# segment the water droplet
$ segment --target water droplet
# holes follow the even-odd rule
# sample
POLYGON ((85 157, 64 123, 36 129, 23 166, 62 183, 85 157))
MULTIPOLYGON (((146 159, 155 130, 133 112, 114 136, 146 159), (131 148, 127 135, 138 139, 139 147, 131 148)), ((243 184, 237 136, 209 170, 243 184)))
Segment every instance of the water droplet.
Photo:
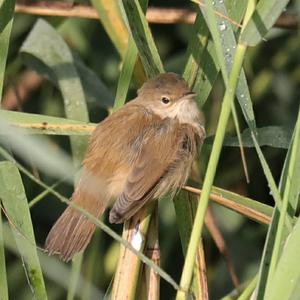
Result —
POLYGON ((225 0, 219 0, 219 2, 221 5, 224 1, 225 0))
POLYGON ((226 51, 227 53, 230 52, 230 48, 227 48, 226 51))
POLYGON ((228 62, 231 58, 231 54, 229 52, 225 54, 225 58, 228 62))
POLYGON ((212 1, 212 5, 215 5, 215 1, 212 1))
POLYGON ((232 48, 235 49, 236 47, 236 45, 233 45, 232 48))
POLYGON ((243 98, 246 96, 243 94, 241 94, 240 97, 243 98))
POLYGON ((223 22, 222 21, 219 25, 220 32, 221 31, 227 30, 226 29, 226 24, 223 22))

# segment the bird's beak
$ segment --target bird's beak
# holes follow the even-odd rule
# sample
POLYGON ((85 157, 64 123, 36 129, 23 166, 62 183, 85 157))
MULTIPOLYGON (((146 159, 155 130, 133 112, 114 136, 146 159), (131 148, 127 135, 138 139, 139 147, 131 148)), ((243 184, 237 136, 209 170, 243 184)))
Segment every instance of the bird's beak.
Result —
POLYGON ((187 100, 194 99, 194 98, 196 94, 197 93, 190 91, 192 92, 188 92, 183 95, 183 97, 181 97, 181 100, 187 100))

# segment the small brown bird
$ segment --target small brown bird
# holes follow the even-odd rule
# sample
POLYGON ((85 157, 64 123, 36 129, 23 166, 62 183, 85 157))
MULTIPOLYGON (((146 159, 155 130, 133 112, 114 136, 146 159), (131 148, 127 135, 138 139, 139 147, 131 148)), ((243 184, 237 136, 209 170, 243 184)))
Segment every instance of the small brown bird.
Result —
MULTIPOLYGON (((178 75, 174 73, 164 73, 146 82, 138 91, 138 96, 100 123, 93 132, 83 164, 82 176, 72 196, 72 201, 96 217, 100 217, 111 201, 115 200, 108 219, 112 223, 121 223, 130 218, 143 206, 153 199, 158 199, 170 191, 176 191, 186 182, 195 156, 205 137, 204 122, 203 117, 194 100, 195 93, 191 92, 186 82, 178 75)), ((59 254, 62 259, 68 261, 78 252, 84 250, 88 244, 95 229, 95 225, 79 212, 72 207, 68 207, 53 226, 46 240, 46 248, 49 254, 59 254)))

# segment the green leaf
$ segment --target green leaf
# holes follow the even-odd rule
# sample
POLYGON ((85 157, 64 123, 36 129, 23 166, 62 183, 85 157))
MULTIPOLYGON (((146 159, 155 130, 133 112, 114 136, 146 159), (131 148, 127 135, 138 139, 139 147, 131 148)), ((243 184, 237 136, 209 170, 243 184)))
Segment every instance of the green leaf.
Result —
MULTIPOLYGON (((287 149, 290 143, 292 135, 292 131, 290 127, 270 126, 265 127, 256 128, 258 134, 257 139, 259 146, 268 146, 276 148, 280 148, 287 149)), ((251 129, 245 129, 241 135, 244 148, 245 147, 255 147, 251 135, 251 129)), ((235 147, 239 147, 239 143, 237 137, 233 137, 227 136, 224 141, 224 146, 235 147)), ((210 136, 204 142, 208 144, 212 144, 214 137, 210 136)))
POLYGON ((287 240, 277 266, 273 277, 270 283, 270 288, 266 291, 265 300, 299 299, 299 294, 295 294, 295 290, 298 289, 299 292, 300 268, 298 258, 299 257, 300 241, 300 220, 299 218, 293 230, 287 240))
POLYGON ((0 293, 1 299, 6 300, 8 300, 8 289, 6 271, 5 253, 4 246, 4 239, 2 219, 2 209, 0 209, 0 290, 1 292, 0 293))
POLYGON ((1 34, 13 19, 15 5, 15 1, 13 0, 0 0, 0 32, 1 34))
POLYGON ((217 194, 238 204, 242 205, 266 216, 271 217, 273 212, 273 208, 270 206, 260 202, 252 199, 227 190, 216 187, 212 187, 212 192, 217 194))
POLYGON ((0 0, 0 55, 0 102, 1 104, 3 86, 4 76, 7 57, 9 45, 9 42, 11 31, 13 21, 15 2, 14 0, 0 0))
MULTIPOLYGON (((114 106, 114 110, 115 110, 120 107, 125 103, 128 90, 131 82, 132 76, 137 58, 138 58, 138 50, 135 44, 135 42, 132 36, 129 37, 129 38, 127 50, 124 59, 121 71, 118 82, 117 90, 115 100, 114 106)), ((144 13, 145 12, 148 4, 148 0, 145 0, 141 2, 142 7, 144 13)))
POLYGON ((124 0, 123 2, 124 8, 126 13, 132 36, 134 39, 139 52, 140 57, 145 70, 149 78, 153 77, 160 73, 162 73, 164 69, 154 41, 148 24, 146 20, 145 16, 141 7, 138 0, 124 0))
POLYGON ((131 36, 128 43, 128 48, 124 59, 121 71, 118 82, 116 95, 115 97, 114 110, 118 109, 119 108, 125 104, 126 98, 131 81, 135 63, 138 56, 138 51, 135 44, 135 43, 131 36))
POLYGON ((195 78, 194 90, 197 94, 196 98, 200 106, 204 105, 210 93, 219 73, 220 69, 216 56, 215 51, 214 43, 210 40, 209 40, 205 49, 201 57, 198 73, 196 79, 195 78))
MULTIPOLYGON (((189 65, 194 59, 196 64, 198 64, 198 73, 195 82, 194 90, 197 94, 197 99, 200 105, 203 106, 207 99, 212 89, 212 87, 217 77, 220 70, 213 41, 209 38, 206 45, 202 43, 205 41, 205 37, 209 32, 202 15, 201 16, 198 14, 200 20, 195 23, 194 27, 200 28, 197 33, 198 34, 193 36, 194 41, 190 41, 189 45, 189 49, 192 50, 193 56, 188 58, 189 65), (204 51, 202 51, 203 46, 205 46, 204 51), (197 63, 197 58, 198 56, 199 60, 197 63), (200 27, 197 27, 198 22, 200 27), (199 56, 202 52, 202 55, 199 57, 199 56)), ((239 0, 240 5, 236 5, 235 3, 230 0, 227 1, 225 1, 229 18, 237 23, 241 21, 248 0, 239 0)), ((216 8, 221 5, 224 11, 224 7, 221 1, 215 1, 216 8)), ((229 44, 235 49, 235 39, 229 44)), ((187 74, 189 66, 187 64, 183 75, 187 74)), ((237 31, 238 27, 236 25, 232 25, 233 31, 237 31)), ((231 23, 228 22, 227 26, 228 24, 231 28, 231 23)), ((251 113, 248 114, 251 116, 251 113)), ((220 20, 220 22, 224 20, 220 20)), ((227 51, 227 55, 229 55, 227 51)), ((236 93, 239 95, 240 93, 236 93)))
POLYGON ((78 253, 72 260, 72 266, 70 275, 69 280, 69 285, 68 289, 67 300, 71 300, 75 298, 78 283, 79 281, 82 263, 83 257, 83 253, 78 253))
MULTIPOLYGON (((31 31, 21 48, 21 52, 32 56, 50 68, 55 77, 58 84, 64 100, 65 110, 67 118, 81 121, 88 122, 88 113, 84 93, 78 73, 74 65, 74 60, 71 52, 69 48, 61 37, 46 21, 39 19, 31 31)), ((79 137, 71 137, 71 144, 75 167, 77 167, 81 164, 87 143, 87 138, 79 137)))
MULTIPOLYGON (((209 30, 213 30, 212 35, 214 42, 215 47, 219 45, 216 49, 216 54, 215 54, 218 58, 219 65, 221 69, 225 85, 226 85, 227 78, 232 68, 233 58, 235 55, 237 45, 235 36, 234 31, 232 27, 233 26, 228 19, 221 18, 220 16, 216 16, 216 24, 212 23, 213 24, 209 25, 214 27, 209 30)), ((239 78, 236 91, 236 95, 246 121, 251 129, 255 131, 255 122, 252 102, 251 101, 249 89, 247 83, 245 74, 242 68, 239 78)), ((214 1, 214 8, 219 12, 225 16, 231 17, 231 15, 228 15, 224 2, 220 1, 214 1)), ((236 18, 240 19, 244 10, 241 10, 238 4, 236 10, 230 7, 231 14, 235 15, 236 18)), ((207 12, 207 8, 201 8, 204 16, 208 22, 207 12)))
POLYGON ((250 46, 254 46, 258 44, 264 37, 275 22, 290 0, 268 0, 266 1, 259 1, 254 12, 253 13, 251 18, 247 25, 244 29, 241 35, 241 42, 245 44, 250 46))
MULTIPOLYGON (((45 138, 41 138, 37 139, 36 137, 25 135, 23 135, 21 131, 8 125, 4 120, 0 119, 0 131, 5 131, 7 134, 3 140, 2 138, 1 144, 5 145, 14 151, 14 153, 18 155, 23 159, 28 162, 34 163, 37 168, 47 174, 55 177, 62 178, 66 179, 70 181, 74 174, 76 173, 69 156, 66 153, 59 149, 53 148, 53 144, 49 140, 45 138)), ((5 151, 1 146, 0 148, 0 153, 4 158, 8 159, 5 151)))
POLYGON ((91 0, 92 5, 94 6, 97 11, 99 16, 99 20, 100 20, 105 30, 119 53, 121 57, 124 57, 127 45, 128 37, 128 33, 125 24, 122 19, 118 1, 96 0, 91 0))
MULTIPOLYGON (((251 131, 251 136, 264 172, 266 177, 274 199, 277 205, 280 210, 282 209, 282 200, 273 177, 271 171, 261 150, 258 143, 257 139, 257 135, 256 128, 252 106, 250 98, 249 90, 245 79, 240 87, 243 94, 240 94, 239 87, 237 87, 238 97, 243 98, 243 100, 248 100, 242 105, 240 101, 240 103, 246 120, 251 131)), ((221 21, 221 23, 217 23, 213 10, 212 3, 208 0, 206 0, 207 21, 215 44, 218 60, 220 65, 226 88, 226 92, 227 94, 229 80, 226 73, 226 68, 231 68, 231 61, 230 56, 226 57, 226 53, 228 49, 226 45, 228 42, 225 38, 225 34, 228 40, 230 37, 230 26, 225 21, 221 21)), ((288 218, 285 225, 289 228, 291 228, 291 220, 292 219, 288 218)), ((246 49, 246 46, 240 43, 239 42, 237 49, 242 48, 246 49)), ((251 2, 249 2, 247 12, 251 9, 251 2)), ((239 81, 239 82, 244 79, 241 75, 239 81)), ((234 38, 233 33, 231 35, 234 42, 234 38)), ((238 56, 236 52, 235 57, 238 56)))
MULTIPOLYGON (((184 191, 180 191, 174 199, 174 207, 175 207, 177 223, 184 257, 186 254, 192 230, 198 202, 198 196, 188 193, 184 191)), ((200 268, 200 256, 201 248, 203 246, 201 241, 198 246, 197 251, 196 262, 194 267, 192 285, 193 296, 197 299, 202 299, 202 294, 207 287, 202 286, 201 276, 202 276, 200 268)))
POLYGON ((18 169, 12 162, 0 162, 0 196, 6 212, 9 217, 9 221, 21 256, 22 257, 24 269, 28 279, 28 282, 31 288, 34 298, 41 299, 47 299, 47 296, 45 287, 41 268, 36 249, 35 239, 29 209, 23 185, 18 169))
POLYGON ((300 142, 300 110, 299 108, 297 124, 296 122, 294 137, 289 149, 281 176, 280 191, 283 196, 283 202, 282 209, 279 211, 278 207, 275 208, 274 213, 267 237, 260 269, 260 278, 258 286, 258 297, 264 297, 265 293, 272 287, 271 283, 276 269, 277 262, 283 249, 283 245, 289 233, 289 228, 284 227, 286 218, 290 219, 294 217, 298 205, 300 189, 300 142))
POLYGON ((88 67, 87 66, 78 55, 72 52, 74 63, 81 81, 82 87, 83 88, 86 100, 92 104, 105 108, 112 107, 114 102, 114 98, 111 92, 108 88, 103 82, 96 74, 93 70, 88 67))
MULTIPOLYGON (((69 280, 71 272, 70 271, 70 267, 66 264, 52 256, 52 257, 40 251, 39 254, 39 259, 43 272, 44 277, 49 279, 60 287, 64 288, 66 291, 68 288, 69 280)), ((84 288, 89 288, 91 292, 91 299, 102 299, 103 293, 95 286, 88 281, 81 275, 79 279, 78 284, 76 290, 76 296, 80 297, 84 297, 84 288)), ((10 229, 7 224, 3 224, 4 238, 5 248, 12 253, 18 256, 20 255, 18 249, 14 240, 10 229)), ((50 287, 48 293, 50 293, 51 291, 50 287)))
MULTIPOLYGON (((0 110, 0 120, 2 119, 14 127, 20 128, 24 129, 23 134, 33 134, 56 135, 77 135, 75 136, 84 135, 82 136, 90 135, 96 126, 96 124, 82 122, 64 118, 53 117, 45 115, 41 115, 28 113, 0 110)), ((11 134, 10 133, 0 127, 0 134, 5 135, 11 134)))
POLYGON ((183 73, 183 77, 188 83, 190 87, 193 87, 196 78, 200 67, 202 62, 201 59, 206 48, 208 43, 209 31, 206 25, 205 21, 200 13, 198 13, 193 27, 193 33, 189 41, 187 51, 187 59, 183 73))

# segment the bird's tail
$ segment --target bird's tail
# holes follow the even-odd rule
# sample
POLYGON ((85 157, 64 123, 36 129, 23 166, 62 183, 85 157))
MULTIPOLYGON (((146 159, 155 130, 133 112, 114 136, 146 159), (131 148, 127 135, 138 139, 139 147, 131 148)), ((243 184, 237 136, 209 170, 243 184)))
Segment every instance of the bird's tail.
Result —
MULTIPOLYGON (((58 254, 62 260, 69 261, 78 252, 85 250, 91 239, 96 227, 89 219, 73 207, 69 206, 67 208, 56 222, 50 231, 46 239, 45 248, 49 255, 58 254)), ((72 198, 72 201, 91 214, 98 218, 103 212, 105 208, 105 202, 100 201, 99 197, 83 194, 76 190, 72 198)))

